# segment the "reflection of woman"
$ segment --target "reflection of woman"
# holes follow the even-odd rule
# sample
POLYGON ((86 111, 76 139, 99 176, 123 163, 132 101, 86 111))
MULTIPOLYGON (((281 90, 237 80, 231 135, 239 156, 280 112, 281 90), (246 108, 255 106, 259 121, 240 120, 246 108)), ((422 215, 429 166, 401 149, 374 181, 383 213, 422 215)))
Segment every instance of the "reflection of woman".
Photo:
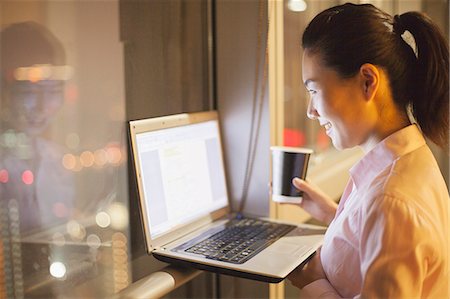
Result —
POLYGON ((47 29, 36 23, 27 22, 12 25, 4 29, 1 34, 1 63, 2 87, 1 92, 2 100, 1 131, 2 135, 0 168, 3 172, 3 178, 0 184, 1 198, 4 204, 12 200, 16 202, 19 208, 19 225, 22 232, 40 228, 44 228, 68 217, 72 206, 73 194, 72 178, 68 172, 63 169, 61 151, 57 145, 42 137, 50 122, 63 103, 64 80, 66 77, 64 63, 64 52, 61 44, 47 29))
POLYGON ((379 298, 449 298, 449 194, 441 173, 423 135, 446 149, 448 145, 449 57, 448 44, 432 21, 423 14, 412 12, 392 17, 370 5, 345 4, 323 11, 309 24, 303 36, 303 80, 311 95, 308 116, 319 121, 336 147, 340 149, 361 146, 367 154, 350 170, 350 179, 338 207, 313 185, 295 178, 293 184, 305 194, 301 205, 315 217, 329 224, 322 249, 305 268, 294 271, 289 278, 308 297, 333 298, 346 297, 379 298), (409 108, 418 124, 411 124, 408 115, 409 108))

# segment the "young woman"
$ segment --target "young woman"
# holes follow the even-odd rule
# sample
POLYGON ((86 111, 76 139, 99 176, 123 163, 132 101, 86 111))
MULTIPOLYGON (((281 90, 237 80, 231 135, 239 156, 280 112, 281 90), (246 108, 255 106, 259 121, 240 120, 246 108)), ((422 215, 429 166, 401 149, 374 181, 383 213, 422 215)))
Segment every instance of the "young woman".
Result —
POLYGON ((343 297, 380 298, 449 298, 449 198, 448 189, 433 155, 425 141, 424 136, 447 150, 448 145, 449 125, 449 52, 447 43, 435 24, 426 16, 417 12, 410 12, 392 17, 371 5, 346 4, 328 9, 316 16, 305 30, 302 43, 304 49, 303 64, 303 81, 311 96, 307 116, 317 121, 325 128, 335 147, 341 149, 361 146, 366 154, 350 171, 350 179, 338 206, 312 184, 295 178, 293 184, 305 194, 300 205, 318 219, 329 224, 322 248, 305 268, 293 271, 289 278, 294 285, 302 289, 304 297, 337 298, 343 297))

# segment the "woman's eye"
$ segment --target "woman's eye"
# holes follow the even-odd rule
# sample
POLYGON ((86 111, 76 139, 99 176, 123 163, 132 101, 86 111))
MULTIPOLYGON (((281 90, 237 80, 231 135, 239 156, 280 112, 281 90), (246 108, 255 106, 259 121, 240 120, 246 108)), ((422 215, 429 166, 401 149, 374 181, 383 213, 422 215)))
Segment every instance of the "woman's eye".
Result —
POLYGON ((314 90, 308 90, 309 94, 312 95, 316 94, 318 92, 314 90))

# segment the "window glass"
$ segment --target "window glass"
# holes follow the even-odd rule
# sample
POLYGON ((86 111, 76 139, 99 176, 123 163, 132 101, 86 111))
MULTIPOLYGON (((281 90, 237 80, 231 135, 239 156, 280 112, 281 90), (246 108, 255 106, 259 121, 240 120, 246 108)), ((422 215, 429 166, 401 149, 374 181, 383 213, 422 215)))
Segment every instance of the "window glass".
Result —
POLYGON ((164 266, 157 263, 146 253, 135 196, 129 196, 133 180, 128 167, 128 154, 127 120, 208 109, 210 104, 210 64, 206 7, 202 2, 170 1, 6 1, 0 1, 0 87, 1 91, 0 112, 0 298, 49 297, 106 298, 143 276, 164 266), (134 269, 132 234, 139 236, 133 248, 149 267, 144 271, 134 269), (130 210, 129 197, 134 199, 130 210))
POLYGON ((313 148, 317 154, 334 151, 331 141, 326 134, 324 129, 320 127, 317 121, 311 121, 306 115, 309 98, 307 91, 303 84, 302 75, 301 63, 303 52, 301 46, 301 37, 306 26, 317 13, 327 8, 338 4, 338 1, 314 1, 291 0, 285 1, 284 10, 284 70, 285 86, 284 121, 283 142, 285 146, 306 147, 313 148))
POLYGON ((124 79, 122 46, 119 37, 118 1, 29 1, 1 1, 1 77, 0 190, 1 194, 0 285, 0 297, 48 297, 61 295, 69 291, 72 296, 81 297, 88 295, 104 296, 125 287, 130 281, 128 261, 128 193, 126 176, 126 149, 124 79), (101 283, 96 283, 100 274, 104 276, 101 283))

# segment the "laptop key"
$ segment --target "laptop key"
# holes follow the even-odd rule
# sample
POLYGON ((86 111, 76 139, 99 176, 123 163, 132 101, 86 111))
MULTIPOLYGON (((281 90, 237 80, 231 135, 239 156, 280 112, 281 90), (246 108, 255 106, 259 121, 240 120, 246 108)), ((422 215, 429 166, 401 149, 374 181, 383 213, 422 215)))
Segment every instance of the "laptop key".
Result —
MULTIPOLYGON (((233 220, 226 226, 224 230, 214 234, 208 238, 183 250, 190 253, 199 254, 207 258, 222 261, 239 264, 243 263, 292 230, 294 226, 282 224, 276 224, 254 219, 246 218, 239 220, 233 220)), ((184 244, 179 247, 186 248, 184 244)))

